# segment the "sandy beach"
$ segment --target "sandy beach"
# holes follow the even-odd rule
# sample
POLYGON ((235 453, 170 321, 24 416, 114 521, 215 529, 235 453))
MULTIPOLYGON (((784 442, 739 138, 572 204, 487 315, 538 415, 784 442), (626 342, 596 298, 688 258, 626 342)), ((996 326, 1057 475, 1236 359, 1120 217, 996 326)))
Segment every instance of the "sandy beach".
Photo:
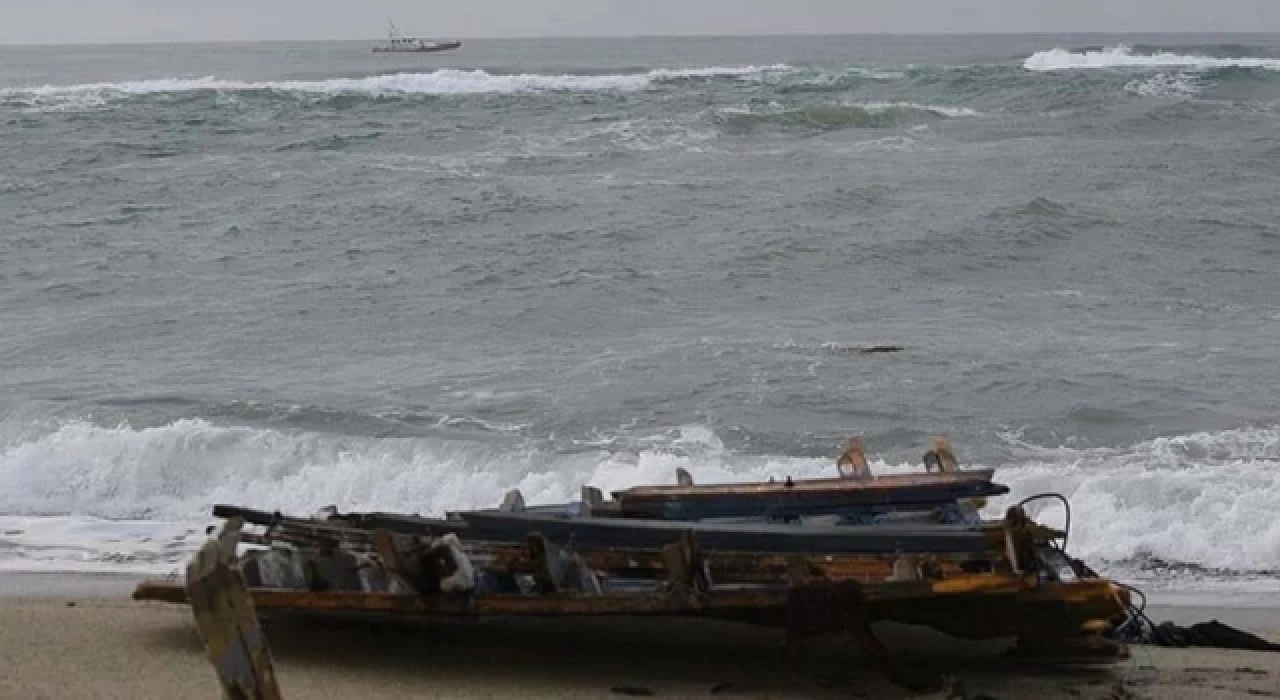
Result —
MULTIPOLYGON (((643 696, 678 698, 725 697, 755 698, 946 697, 947 693, 912 694, 887 682, 879 673, 858 663, 843 642, 822 639, 806 646, 797 660, 784 658, 781 634, 728 624, 630 621, 614 627, 591 623, 567 625, 503 621, 469 625, 391 628, 351 622, 272 624, 268 630, 285 697, 440 698, 595 698, 643 696)), ((129 601, 132 577, 5 574, 0 575, 0 697, 17 700, 99 698, 217 698, 220 692, 187 608, 129 601)), ((1280 698, 1280 654, 1134 647, 1131 660, 1107 669, 1067 671, 1019 667, 1002 662, 994 645, 975 651, 924 630, 886 629, 886 639, 918 668, 924 663, 975 698, 1280 698)), ((1156 608, 1154 617, 1188 622, 1216 618, 1273 638, 1280 637, 1280 613, 1274 609, 1156 608)))

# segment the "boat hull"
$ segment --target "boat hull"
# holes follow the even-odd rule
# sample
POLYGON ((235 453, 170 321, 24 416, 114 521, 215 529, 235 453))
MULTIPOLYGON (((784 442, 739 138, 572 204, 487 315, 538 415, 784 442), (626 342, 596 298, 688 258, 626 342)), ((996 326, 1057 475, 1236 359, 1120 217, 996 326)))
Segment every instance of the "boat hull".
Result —
MULTIPOLYGON (((1051 544, 1061 534, 1030 521, 1021 509, 1011 508, 1003 521, 973 525, 822 526, 691 522, 486 511, 459 512, 444 520, 388 515, 336 516, 303 519, 220 506, 215 512, 229 519, 215 541, 234 561, 254 608, 270 617, 368 617, 395 620, 480 619, 494 617, 631 617, 710 618, 784 629, 790 640, 819 634, 848 632, 875 648, 868 624, 882 620, 925 626, 972 641, 1014 637, 1031 653, 1098 653, 1100 662, 1123 659, 1125 650, 1101 637, 1125 616, 1129 601, 1120 586, 1092 575, 1051 544), (243 531, 249 522, 267 528, 261 533, 243 531)), ((134 599, 191 605, 191 581, 170 580, 140 583, 134 599)))
POLYGON ((455 50, 461 48, 461 42, 449 42, 436 45, 426 46, 404 47, 373 47, 373 53, 435 53, 455 50))
MULTIPOLYGON (((477 619, 495 617, 599 617, 638 616, 712 618, 780 628, 788 627, 788 611, 800 603, 805 591, 816 594, 839 592, 839 584, 817 583, 804 588, 784 587, 715 591, 696 597, 656 593, 644 595, 619 594, 599 595, 567 594, 543 595, 433 596, 345 591, 315 591, 251 588, 253 603, 259 613, 276 617, 319 617, 354 614, 395 619, 477 619)), ((1034 585, 1015 575, 957 577, 943 582, 906 582, 859 585, 857 604, 870 622, 888 621, 927 626, 960 638, 980 640, 1010 637, 1079 636, 1095 624, 1124 615, 1116 587, 1106 580, 1034 585)), ((170 581, 151 581, 140 584, 133 595, 135 600, 189 605, 184 584, 170 581)), ((832 605, 848 607, 856 603, 837 598, 824 605, 830 615, 832 605)))

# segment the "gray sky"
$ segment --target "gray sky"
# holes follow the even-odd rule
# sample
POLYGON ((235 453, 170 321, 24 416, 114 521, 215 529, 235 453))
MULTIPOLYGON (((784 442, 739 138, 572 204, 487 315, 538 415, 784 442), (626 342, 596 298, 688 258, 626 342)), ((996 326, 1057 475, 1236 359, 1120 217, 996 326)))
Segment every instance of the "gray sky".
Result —
POLYGON ((394 19, 407 33, 438 37, 724 34, 999 32, 1280 32, 1280 0, 451 0, 0 0, 0 43, 67 43, 92 42, 371 38, 382 36, 386 19, 394 19))

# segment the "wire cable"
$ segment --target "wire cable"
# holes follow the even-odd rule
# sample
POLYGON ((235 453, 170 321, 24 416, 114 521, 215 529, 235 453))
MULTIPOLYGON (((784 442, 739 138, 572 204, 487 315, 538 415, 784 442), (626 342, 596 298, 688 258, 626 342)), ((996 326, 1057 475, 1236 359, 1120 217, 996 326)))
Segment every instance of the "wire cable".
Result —
POLYGON ((1015 507, 1021 507, 1031 502, 1048 499, 1055 499, 1059 501, 1063 504, 1065 511, 1065 520, 1063 541, 1060 550, 1065 553, 1070 534, 1072 519, 1072 513, 1070 503, 1066 497, 1059 493, 1042 493, 1027 498, 1019 502, 1015 507))

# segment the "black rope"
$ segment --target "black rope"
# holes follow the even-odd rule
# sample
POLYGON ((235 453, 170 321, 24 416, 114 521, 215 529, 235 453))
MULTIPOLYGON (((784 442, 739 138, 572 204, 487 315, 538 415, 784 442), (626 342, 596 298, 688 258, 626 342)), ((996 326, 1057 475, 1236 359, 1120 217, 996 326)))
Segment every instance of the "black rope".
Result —
POLYGON ((1145 622, 1148 626, 1154 636, 1157 629, 1156 625, 1145 613, 1148 603, 1148 599, 1144 592, 1134 586, 1113 580, 1113 584, 1130 592, 1138 595, 1141 599, 1141 604, 1136 607, 1131 602, 1126 606, 1131 619, 1119 628, 1121 630, 1125 629, 1135 621, 1145 622))

